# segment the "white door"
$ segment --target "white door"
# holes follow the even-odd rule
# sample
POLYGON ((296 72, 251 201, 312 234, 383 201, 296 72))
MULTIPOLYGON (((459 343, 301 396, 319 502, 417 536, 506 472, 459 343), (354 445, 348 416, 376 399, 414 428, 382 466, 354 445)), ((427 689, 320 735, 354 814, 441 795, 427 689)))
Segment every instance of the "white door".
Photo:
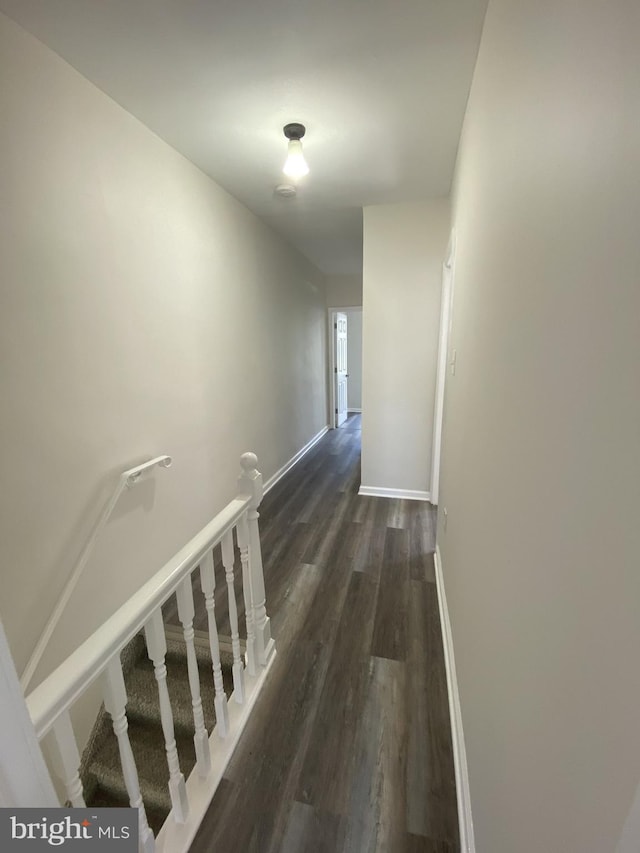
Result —
POLYGON ((347 398, 347 382, 348 378, 347 367, 347 315, 339 312, 335 314, 334 329, 335 375, 335 424, 338 428, 347 418, 348 407, 347 398))

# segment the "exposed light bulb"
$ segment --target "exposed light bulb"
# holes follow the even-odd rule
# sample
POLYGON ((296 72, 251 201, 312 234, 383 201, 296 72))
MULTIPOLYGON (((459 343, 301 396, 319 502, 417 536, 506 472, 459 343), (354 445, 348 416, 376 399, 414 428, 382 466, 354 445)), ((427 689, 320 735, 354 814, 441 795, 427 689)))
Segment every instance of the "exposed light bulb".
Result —
POLYGON ((303 177, 309 173, 309 168, 304 156, 302 148, 302 142, 298 139, 290 139, 288 145, 288 153, 286 161, 283 168, 283 173, 289 177, 295 179, 303 177))

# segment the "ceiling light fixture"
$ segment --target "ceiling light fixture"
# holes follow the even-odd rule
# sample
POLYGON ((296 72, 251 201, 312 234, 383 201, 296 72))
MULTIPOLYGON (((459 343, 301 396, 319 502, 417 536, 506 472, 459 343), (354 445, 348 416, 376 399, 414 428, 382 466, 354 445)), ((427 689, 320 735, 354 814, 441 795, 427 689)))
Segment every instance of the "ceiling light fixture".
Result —
POLYGON ((289 140, 287 158, 283 168, 283 173, 289 177, 295 179, 303 177, 309 173, 309 168, 303 153, 301 139, 305 134, 306 130, 305 126, 299 123, 289 123, 283 129, 284 135, 289 140))
POLYGON ((292 198, 296 196, 297 192, 297 188, 292 184, 284 183, 276 186, 274 190, 275 194, 283 198, 292 198))

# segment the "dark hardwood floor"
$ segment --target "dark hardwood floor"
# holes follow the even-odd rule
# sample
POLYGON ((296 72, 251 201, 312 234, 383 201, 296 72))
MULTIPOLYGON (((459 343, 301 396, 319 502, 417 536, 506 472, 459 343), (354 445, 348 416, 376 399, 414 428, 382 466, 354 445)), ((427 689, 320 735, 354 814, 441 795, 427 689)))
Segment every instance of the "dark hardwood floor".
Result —
POLYGON ((265 688, 193 844, 191 853, 347 853, 453 853, 459 851, 455 786, 443 656, 434 573, 435 509, 426 503, 357 496, 360 473, 360 416, 355 415, 341 428, 330 432, 265 498, 260 511, 267 603, 278 653, 265 688))

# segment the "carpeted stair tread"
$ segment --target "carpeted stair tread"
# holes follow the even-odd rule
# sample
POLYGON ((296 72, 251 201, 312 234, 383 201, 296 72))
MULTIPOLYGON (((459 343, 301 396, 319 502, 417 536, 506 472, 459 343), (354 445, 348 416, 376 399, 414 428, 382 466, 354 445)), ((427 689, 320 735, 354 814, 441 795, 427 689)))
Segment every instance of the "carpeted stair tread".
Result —
MULTIPOLYGON (((145 657, 137 662, 126 678, 128 699, 127 708, 127 715, 129 719, 147 720, 151 722, 160 720, 157 682, 155 678, 152 662, 145 657)), ((167 655, 166 663, 167 671, 167 683, 176 730, 189 730, 193 736, 194 726, 191 697, 186 660, 167 655)), ((199 661, 200 689, 206 728, 210 733, 215 724, 214 695, 213 676, 210 662, 199 661)), ((226 692, 229 696, 233 688, 232 673, 224 666, 223 671, 223 681, 226 692)))
MULTIPOLYGON (((157 727, 130 720, 128 733, 136 764, 143 801, 151 807, 169 811, 171 806, 169 797, 168 784, 169 775, 162 731, 159 722, 157 727)), ((127 797, 120 761, 117 741, 115 737, 104 738, 94 757, 91 769, 100 789, 112 795, 127 797)), ((176 742, 180 759, 180 768, 186 780, 195 763, 195 755, 192 735, 176 733, 176 742)))
MULTIPOLYGON (((131 806, 127 796, 118 796, 108 791, 104 791, 98 786, 91 802, 91 806, 97 808, 123 808, 131 806)), ((147 817, 147 821, 153 832, 156 837, 167 817, 168 812, 166 808, 158 809, 145 803, 145 812, 147 817)))
MULTIPOLYGON (((137 768, 141 792, 150 825, 155 833, 159 831, 171 808, 168 786, 169 775, 160 716, 158 689, 152 662, 148 659, 144 637, 136 636, 121 654, 127 694, 128 733, 137 768)), ((121 767, 117 740, 113 732, 110 718, 104 712, 96 725, 83 759, 82 777, 87 805, 98 807, 128 806, 129 802, 121 767)), ((174 720, 174 726, 181 770, 186 780, 195 765, 194 724, 185 645, 180 639, 168 638, 166 660, 168 689, 174 720)), ((209 734, 215 725, 214 692, 210 650, 206 646, 195 644, 205 725, 209 734)), ((233 690, 232 655, 226 650, 221 653, 224 688, 228 697, 233 690)))
MULTIPOLYGON (((181 659, 186 656, 186 647, 182 638, 178 639, 171 638, 167 638, 167 650, 166 661, 173 659, 181 659)), ((194 644, 194 648, 199 665, 207 663, 210 668, 212 662, 211 653, 208 645, 199 642, 194 644)), ((221 663, 223 668, 232 666, 233 662, 233 656, 230 650, 228 652, 224 645, 223 647, 219 649, 221 663)), ((244 651, 244 644, 241 644, 242 651, 244 651)), ((146 646, 144 652, 146 657, 146 646)))

